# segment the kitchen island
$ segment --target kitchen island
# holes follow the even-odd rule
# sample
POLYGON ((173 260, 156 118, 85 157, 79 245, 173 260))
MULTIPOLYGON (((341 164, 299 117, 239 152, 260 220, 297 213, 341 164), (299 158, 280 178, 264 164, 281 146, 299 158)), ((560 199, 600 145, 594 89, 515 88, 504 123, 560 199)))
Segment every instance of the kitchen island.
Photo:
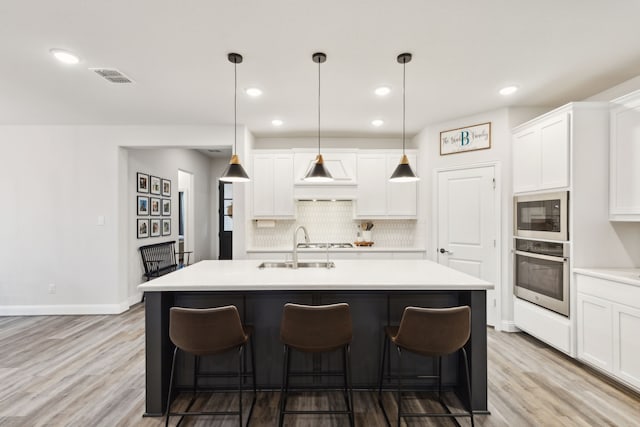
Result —
MULTIPOLYGON (((259 261, 203 261, 140 285, 138 289, 145 292, 146 376, 146 415, 159 417, 164 411, 170 371, 172 348, 168 333, 170 307, 175 306, 204 308, 232 304, 236 305, 244 322, 254 326, 257 380, 259 389, 279 389, 281 380, 282 346, 279 340, 279 327, 283 304, 290 302, 316 305, 340 302, 349 302, 353 320, 353 340, 351 348, 353 364, 353 384, 355 388, 375 389, 377 382, 384 325, 398 324, 405 306, 440 307, 467 305, 471 307, 471 337, 466 346, 470 358, 473 410, 479 412, 487 412, 486 290, 494 287, 490 283, 427 260, 336 260, 334 268, 272 268, 258 269, 259 261)), ((464 385, 460 361, 455 355, 443 361, 444 385, 456 390, 464 385)), ((340 358, 335 355, 316 355, 312 358, 294 360, 293 369, 316 369, 337 366, 340 358)), ((177 387, 188 387, 191 383, 192 358, 185 357, 178 360, 177 387)), ((418 373, 418 358, 408 365, 418 373)), ((424 361, 419 372, 424 374, 424 361)), ((435 366, 428 362, 429 369, 435 366)))

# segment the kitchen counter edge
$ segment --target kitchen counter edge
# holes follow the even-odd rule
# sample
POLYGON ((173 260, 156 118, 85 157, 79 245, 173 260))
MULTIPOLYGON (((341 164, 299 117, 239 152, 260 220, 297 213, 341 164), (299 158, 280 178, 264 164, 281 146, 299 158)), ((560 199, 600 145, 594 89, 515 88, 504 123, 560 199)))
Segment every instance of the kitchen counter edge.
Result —
POLYGON ((615 281, 635 286, 640 287, 640 269, 636 268, 574 268, 573 271, 576 274, 580 274, 597 278, 615 281))

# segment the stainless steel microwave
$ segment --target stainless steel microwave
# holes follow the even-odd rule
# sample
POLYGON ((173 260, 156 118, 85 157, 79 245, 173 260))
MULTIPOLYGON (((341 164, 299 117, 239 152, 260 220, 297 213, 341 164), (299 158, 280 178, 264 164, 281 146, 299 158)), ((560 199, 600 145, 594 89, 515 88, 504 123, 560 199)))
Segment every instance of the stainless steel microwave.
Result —
POLYGON ((514 224, 514 236, 522 238, 532 238, 546 240, 569 241, 568 222, 568 205, 569 193, 565 191, 563 192, 543 193, 539 194, 516 196, 514 199, 514 211, 515 215, 514 224))

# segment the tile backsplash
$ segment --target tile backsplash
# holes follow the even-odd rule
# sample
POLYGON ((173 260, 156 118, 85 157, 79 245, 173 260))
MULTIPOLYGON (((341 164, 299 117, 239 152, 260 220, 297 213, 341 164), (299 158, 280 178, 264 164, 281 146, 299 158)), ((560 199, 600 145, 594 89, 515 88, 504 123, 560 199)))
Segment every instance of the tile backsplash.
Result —
MULTIPOLYGON (((362 221, 353 219, 353 201, 348 201, 296 201, 297 215, 297 220, 281 220, 275 221, 275 227, 269 228, 258 228, 256 221, 252 221, 252 225, 249 238, 249 247, 256 249, 281 248, 291 248, 293 233, 297 226, 302 225, 307 229, 311 242, 331 242, 335 243, 356 241, 357 227, 362 221)), ((372 230, 372 239, 377 247, 404 248, 420 247, 422 242, 419 236, 417 220, 372 220, 374 226, 372 230)), ((300 232, 299 241, 303 241, 302 233, 300 232)))

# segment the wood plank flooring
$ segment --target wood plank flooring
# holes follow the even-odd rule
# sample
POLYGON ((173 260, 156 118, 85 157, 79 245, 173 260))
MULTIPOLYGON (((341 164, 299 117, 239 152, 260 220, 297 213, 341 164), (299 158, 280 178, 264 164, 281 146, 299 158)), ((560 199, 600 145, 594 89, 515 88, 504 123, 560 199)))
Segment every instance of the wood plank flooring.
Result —
MULTIPOLYGON (((118 316, 60 316, 0 317, 0 426, 162 426, 163 419, 142 417, 144 409, 144 305, 138 305, 118 316)), ((488 328, 489 356, 489 408, 492 415, 476 416, 476 425, 483 426, 640 426, 640 396, 618 385, 527 335, 500 333, 488 328)), ((385 422, 373 392, 355 392, 356 426, 384 426, 385 422)), ((276 425, 279 393, 275 392, 260 392, 251 421, 252 426, 276 425)), ((346 416, 323 417, 307 415, 286 417, 285 426, 347 426, 346 416)), ((344 403, 338 393, 327 396, 306 394, 291 402, 290 408, 338 406, 344 403)), ((237 418, 207 418, 185 419, 184 426, 237 426, 237 418)), ((237 406, 236 396, 221 398, 217 394, 215 399, 201 398, 196 404, 223 410, 237 406)), ((409 426, 455 425, 449 420, 414 419, 407 422, 409 426)), ((390 416, 394 420, 395 405, 392 396, 387 393, 385 400, 390 416)), ((418 410, 422 409, 422 403, 409 397, 406 404, 418 410)), ((176 404, 184 406, 189 396, 181 396, 176 404)), ((471 425, 467 419, 460 419, 461 425, 471 425)), ((243 404, 249 406, 250 393, 243 404)), ((447 396, 455 406, 455 397, 447 396)), ((176 425, 177 417, 170 424, 176 425)))

